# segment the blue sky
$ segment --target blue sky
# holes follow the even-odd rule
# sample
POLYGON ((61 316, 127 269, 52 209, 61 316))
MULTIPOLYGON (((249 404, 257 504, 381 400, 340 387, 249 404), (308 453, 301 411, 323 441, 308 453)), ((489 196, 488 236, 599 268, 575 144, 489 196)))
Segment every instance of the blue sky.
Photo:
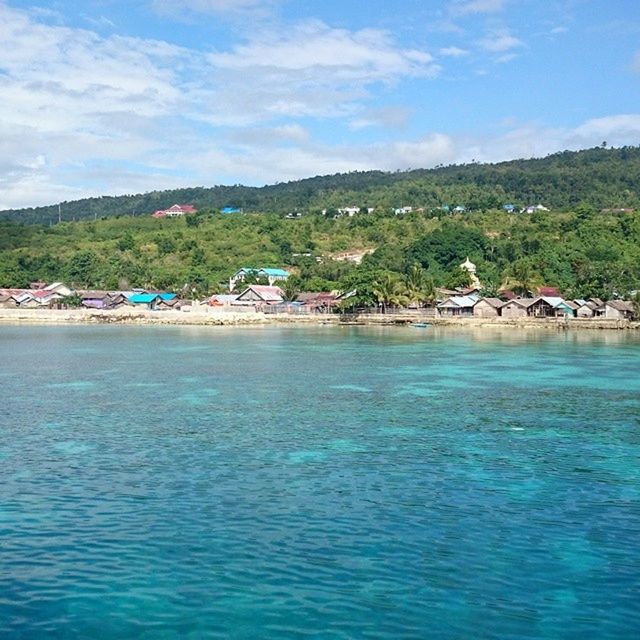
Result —
POLYGON ((60 0, 48 2, 0 0, 0 85, 0 208, 33 206, 95 195, 120 194, 186 186, 238 183, 259 185, 322 174, 369 169, 393 170, 472 161, 496 161, 595 146, 605 141, 611 146, 640 145, 640 3, 636 0, 368 0, 131 0, 60 0))

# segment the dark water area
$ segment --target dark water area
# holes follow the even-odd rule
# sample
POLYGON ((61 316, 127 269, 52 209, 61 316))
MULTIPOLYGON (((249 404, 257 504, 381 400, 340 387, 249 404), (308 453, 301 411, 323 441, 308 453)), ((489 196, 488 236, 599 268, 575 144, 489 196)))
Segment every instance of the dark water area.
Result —
POLYGON ((408 328, 3 327, 0 337, 0 638, 314 638, 429 639, 492 638, 626 639, 640 636, 640 339, 624 332, 551 333, 489 330, 473 332, 408 328))

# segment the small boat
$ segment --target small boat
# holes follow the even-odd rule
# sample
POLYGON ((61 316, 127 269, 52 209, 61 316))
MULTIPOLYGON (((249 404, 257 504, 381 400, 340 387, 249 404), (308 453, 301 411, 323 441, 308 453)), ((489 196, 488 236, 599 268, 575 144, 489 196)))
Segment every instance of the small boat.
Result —
POLYGON ((430 326, 430 324, 425 322, 415 322, 410 324, 412 325, 410 326, 417 328, 426 328, 430 326))

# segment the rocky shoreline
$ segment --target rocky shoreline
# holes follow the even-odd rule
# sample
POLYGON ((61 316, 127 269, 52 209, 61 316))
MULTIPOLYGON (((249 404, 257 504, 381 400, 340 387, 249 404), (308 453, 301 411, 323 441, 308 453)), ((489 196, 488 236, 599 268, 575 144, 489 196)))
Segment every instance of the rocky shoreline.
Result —
POLYGON ((178 311, 118 310, 105 311, 80 309, 59 310, 25 309, 0 309, 0 324, 102 324, 204 326, 232 326, 289 324, 324 325, 410 325, 418 322, 443 327, 499 328, 510 327, 522 329, 530 328, 556 330, 640 330, 640 321, 603 319, 516 318, 467 318, 435 317, 410 313, 368 314, 328 314, 306 315, 268 314, 253 311, 233 312, 214 310, 183 312, 178 311))

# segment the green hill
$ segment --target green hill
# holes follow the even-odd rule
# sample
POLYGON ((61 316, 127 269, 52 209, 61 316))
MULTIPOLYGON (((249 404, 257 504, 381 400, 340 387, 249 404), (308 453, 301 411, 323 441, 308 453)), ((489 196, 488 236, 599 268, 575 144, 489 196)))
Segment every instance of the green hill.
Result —
MULTIPOLYGON (((494 164, 472 164, 390 173, 374 171, 323 176, 262 187, 228 186, 200 187, 152 192, 138 195, 106 196, 60 203, 63 221, 75 221, 122 215, 147 216, 157 209, 168 207, 176 203, 190 203, 201 209, 216 211, 225 206, 241 207, 245 212, 285 214, 294 211, 312 212, 324 209, 332 210, 351 205, 386 209, 409 206, 431 209, 446 205, 461 205, 470 211, 498 208, 507 203, 522 205, 541 203, 555 210, 565 210, 584 203, 597 208, 640 208, 640 147, 625 147, 617 149, 596 148, 577 152, 562 152, 540 159, 516 160, 494 164)), ((2 211, 0 218, 31 224, 52 224, 58 221, 58 204, 50 206, 2 211)))

